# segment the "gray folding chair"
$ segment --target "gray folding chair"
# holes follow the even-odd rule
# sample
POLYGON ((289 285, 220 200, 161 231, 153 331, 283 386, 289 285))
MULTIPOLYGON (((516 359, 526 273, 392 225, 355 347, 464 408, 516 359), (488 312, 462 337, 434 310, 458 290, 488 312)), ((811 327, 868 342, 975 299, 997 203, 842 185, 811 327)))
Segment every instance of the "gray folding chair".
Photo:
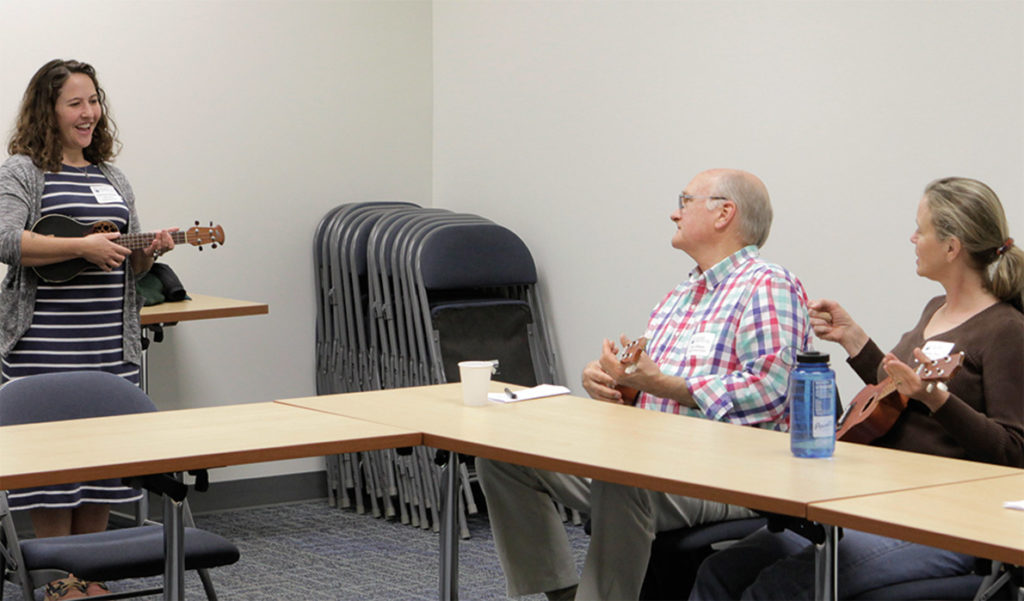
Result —
POLYGON ((527 247, 517 235, 506 228, 492 223, 465 222, 450 224, 431 230, 416 250, 415 295, 429 345, 429 361, 437 382, 457 381, 457 362, 464 359, 497 358, 506 381, 528 386, 540 383, 556 383, 553 354, 535 288, 537 280, 535 265, 527 247))
MULTIPOLYGON (((316 353, 317 357, 317 394, 327 394, 379 388, 379 363, 365 343, 366 297, 365 239, 368 231, 367 224, 386 211, 399 207, 416 208, 412 202, 351 202, 332 208, 321 220, 315 231, 313 252, 317 291, 316 353)), ((384 497, 383 513, 390 516, 394 512, 390 502, 390 494, 397 492, 384 466, 378 464, 387 453, 374 452, 327 456, 326 461, 328 500, 331 505, 344 508, 353 504, 347 491, 360 491, 371 487, 373 514, 378 515, 382 512, 376 502, 376 497, 384 497)), ((365 511, 362 492, 353 492, 357 512, 365 511)))

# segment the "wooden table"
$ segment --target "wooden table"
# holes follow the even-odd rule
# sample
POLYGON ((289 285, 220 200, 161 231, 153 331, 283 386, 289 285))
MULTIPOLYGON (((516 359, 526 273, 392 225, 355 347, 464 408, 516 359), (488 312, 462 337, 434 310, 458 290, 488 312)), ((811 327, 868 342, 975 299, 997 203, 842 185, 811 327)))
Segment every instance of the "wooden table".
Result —
MULTIPOLYGON (((424 445, 540 468, 671 493, 746 506, 753 509, 807 518, 810 503, 1018 474, 1018 469, 839 442, 833 459, 802 459, 791 456, 788 434, 614 405, 567 395, 508 404, 494 403, 479 408, 462 405, 459 383, 422 387, 282 400, 277 402, 422 431, 424 445)), ((835 597, 835 555, 836 531, 834 525, 826 528, 827 542, 819 556, 820 597, 835 597)), ((445 568, 444 561, 458 562, 455 550, 442 553, 442 598, 457 598, 457 566, 445 568)), ((492 391, 502 391, 506 384, 492 383, 492 391)), ((457 537, 450 533, 447 545, 457 545, 457 537)))
MULTIPOLYGON (((424 444, 454 451, 668 492, 694 496, 895 536, 1021 564, 1022 540, 1013 535, 1022 518, 999 507, 994 525, 978 527, 974 517, 992 507, 961 505, 983 496, 1001 501, 1019 499, 1024 475, 1016 469, 838 442, 834 459, 799 459, 791 456, 785 434, 601 403, 569 395, 509 404, 467 407, 462 404, 459 384, 432 386, 81 420, 0 427, 0 488, 5 489, 424 444), (941 523, 955 513, 971 514, 971 522, 941 523), (935 512, 921 512, 908 506, 932 502, 935 512)), ((443 599, 457 597, 457 540, 453 503, 445 502, 440 588, 443 599)), ((165 573, 165 598, 184 586, 179 562, 165 573)), ((448 469, 446 499, 457 499, 457 469, 448 469)), ((493 390, 501 391, 505 384, 494 383, 493 390)))
POLYGON ((142 308, 140 315, 140 322, 142 326, 143 346, 142 361, 140 367, 140 388, 148 393, 148 363, 149 329, 156 331, 155 342, 162 341, 162 326, 175 324, 182 321, 188 321, 267 314, 269 310, 268 304, 197 294, 190 294, 190 300, 163 303, 142 308))
POLYGON ((0 427, 0 489, 9 489, 270 461, 421 444, 421 435, 415 431, 298 409, 268 402, 7 426, 0 427))
MULTIPOLYGON (((278 403, 255 403, 226 406, 30 424, 0 427, 0 489, 8 489, 177 471, 415 445, 421 444, 422 436, 418 431, 289 407, 278 403)), ((182 548, 172 550, 165 575, 164 599, 180 599, 184 585, 182 548)), ((182 541, 183 527, 179 504, 172 504, 164 517, 165 537, 173 541, 182 541)))
MULTIPOLYGON (((1012 468, 839 442, 833 459, 801 459, 791 456, 788 434, 615 405, 567 395, 506 404, 494 403, 479 408, 462 405, 459 383, 423 387, 289 399, 276 402, 422 431, 425 445, 535 467, 672 493, 743 505, 754 509, 807 518, 807 505, 812 502, 1016 474, 1021 471, 1012 468)), ((505 385, 495 382, 493 391, 501 391, 505 385)))
POLYGON ((141 325, 147 325, 172 323, 185 321, 265 314, 269 312, 268 304, 255 302, 238 300, 198 294, 190 294, 191 300, 175 302, 167 302, 146 307, 141 310, 141 325))
POLYGON ((1016 475, 915 489, 811 504, 808 509, 808 517, 813 520, 943 548, 974 556, 983 557, 1014 565, 1024 565, 1024 511, 1003 508, 1003 502, 1024 500, 1024 471, 1016 475))

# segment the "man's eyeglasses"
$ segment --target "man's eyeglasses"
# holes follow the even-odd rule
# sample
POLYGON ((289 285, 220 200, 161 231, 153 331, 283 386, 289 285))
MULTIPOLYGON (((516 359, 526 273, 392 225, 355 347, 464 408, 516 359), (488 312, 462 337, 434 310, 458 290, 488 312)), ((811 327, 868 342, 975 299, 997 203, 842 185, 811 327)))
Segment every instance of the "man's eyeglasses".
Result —
POLYGON ((696 196, 684 193, 679 194, 679 209, 685 209, 692 201, 699 200, 709 200, 724 201, 729 199, 723 196, 696 196))

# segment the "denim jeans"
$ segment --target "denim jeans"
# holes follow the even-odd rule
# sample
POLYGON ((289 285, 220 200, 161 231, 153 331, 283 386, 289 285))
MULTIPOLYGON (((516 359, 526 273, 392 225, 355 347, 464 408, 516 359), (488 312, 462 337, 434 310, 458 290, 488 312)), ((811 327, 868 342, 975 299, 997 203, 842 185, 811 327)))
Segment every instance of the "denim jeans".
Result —
MULTIPOLYGON (((769 599, 792 600, 812 599, 814 595, 814 546, 801 536, 788 531, 776 534, 762 529, 730 547, 714 554, 701 565, 690 599, 703 601, 729 599, 769 599)), ((970 573, 974 563, 973 557, 954 552, 847 529, 839 542, 838 559, 838 592, 840 598, 850 598, 874 589, 902 582, 970 573)))

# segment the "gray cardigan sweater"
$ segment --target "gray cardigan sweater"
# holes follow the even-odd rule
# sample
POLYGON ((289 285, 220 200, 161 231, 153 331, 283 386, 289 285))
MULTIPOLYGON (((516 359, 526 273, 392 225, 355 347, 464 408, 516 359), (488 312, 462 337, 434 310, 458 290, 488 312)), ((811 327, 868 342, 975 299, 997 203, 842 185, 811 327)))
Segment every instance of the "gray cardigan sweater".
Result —
MULTIPOLYGON (((0 166, 0 261, 8 265, 8 271, 0 289, 0 357, 5 357, 30 327, 34 308, 38 278, 34 271, 21 265, 21 232, 31 228, 41 216, 41 199, 44 186, 44 174, 27 155, 13 155, 0 166)), ((140 365, 142 356, 139 312, 144 300, 136 293, 135 276, 129 259, 125 264, 126 272, 123 311, 123 337, 124 361, 140 365)), ((126 202, 129 210, 128 232, 132 233, 140 231, 133 192, 124 174, 110 163, 100 163, 99 168, 126 202)))

